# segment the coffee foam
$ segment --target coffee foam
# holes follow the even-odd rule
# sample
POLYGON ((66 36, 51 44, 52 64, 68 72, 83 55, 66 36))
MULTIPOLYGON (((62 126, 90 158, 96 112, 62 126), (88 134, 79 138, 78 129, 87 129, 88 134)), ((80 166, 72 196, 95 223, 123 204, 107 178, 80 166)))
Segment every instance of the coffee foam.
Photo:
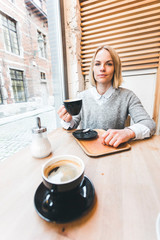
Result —
POLYGON ((81 99, 66 99, 68 100, 64 100, 64 102, 72 102, 81 101, 81 99))
POLYGON ((47 177, 50 182, 58 184, 71 181, 73 179, 80 175, 81 171, 82 173, 82 169, 81 165, 76 162, 69 160, 61 160, 59 161, 54 163, 46 168, 44 172, 45 177, 47 177))

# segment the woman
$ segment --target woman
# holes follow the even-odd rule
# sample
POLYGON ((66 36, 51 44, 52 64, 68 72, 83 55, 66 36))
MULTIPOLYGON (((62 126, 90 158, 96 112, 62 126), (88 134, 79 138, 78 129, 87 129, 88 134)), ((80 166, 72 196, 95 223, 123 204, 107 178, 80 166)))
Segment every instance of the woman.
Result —
POLYGON ((91 62, 89 77, 90 82, 92 87, 80 93, 79 96, 83 101, 82 109, 79 115, 72 117, 66 110, 62 105, 58 111, 59 116, 63 121, 62 126, 67 129, 77 128, 81 120, 81 127, 84 129, 88 128, 97 129, 105 129, 106 131, 102 137, 102 143, 110 146, 118 147, 121 143, 129 141, 131 139, 142 139, 147 138, 153 135, 156 130, 156 126, 154 121, 150 117, 143 107, 140 101, 136 95, 130 90, 120 87, 122 82, 121 63, 119 56, 113 48, 109 46, 100 47, 96 50, 91 62), (128 113, 132 119, 134 123, 132 126, 125 128, 125 123, 128 113))

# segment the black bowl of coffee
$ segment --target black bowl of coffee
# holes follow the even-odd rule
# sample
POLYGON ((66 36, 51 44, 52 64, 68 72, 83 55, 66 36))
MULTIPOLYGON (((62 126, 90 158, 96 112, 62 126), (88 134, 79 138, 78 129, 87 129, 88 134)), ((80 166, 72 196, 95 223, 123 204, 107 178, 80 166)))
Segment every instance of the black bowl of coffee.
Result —
POLYGON ((76 115, 78 115, 81 109, 82 105, 82 100, 80 99, 67 99, 69 100, 64 100, 64 102, 63 102, 66 109, 69 114, 73 116, 76 115))
POLYGON ((82 160, 76 156, 70 155, 60 155, 62 156, 58 156, 51 159, 43 165, 42 170, 42 176, 44 185, 49 189, 56 193, 65 192, 76 189, 78 187, 79 187, 84 177, 84 164, 82 160))

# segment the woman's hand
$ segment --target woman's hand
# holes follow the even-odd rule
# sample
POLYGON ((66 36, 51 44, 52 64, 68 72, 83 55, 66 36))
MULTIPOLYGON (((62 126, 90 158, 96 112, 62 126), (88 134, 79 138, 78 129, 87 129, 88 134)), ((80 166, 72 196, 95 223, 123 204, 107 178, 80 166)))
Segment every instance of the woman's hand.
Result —
POLYGON ((102 144, 107 145, 114 146, 112 147, 117 147, 122 143, 126 142, 131 139, 135 137, 135 133, 130 129, 128 128, 124 128, 126 129, 119 129, 121 130, 115 129, 108 129, 102 136, 102 144))
POLYGON ((72 120, 72 116, 68 113, 64 106, 65 105, 62 105, 57 112, 60 118, 66 122, 70 122, 72 120))

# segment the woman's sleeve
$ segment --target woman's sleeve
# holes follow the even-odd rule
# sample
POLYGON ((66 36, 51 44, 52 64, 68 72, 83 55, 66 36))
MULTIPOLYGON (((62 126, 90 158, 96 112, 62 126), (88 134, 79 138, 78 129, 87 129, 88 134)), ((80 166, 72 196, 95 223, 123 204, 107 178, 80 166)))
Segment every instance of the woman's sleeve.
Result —
POLYGON ((151 119, 149 115, 146 111, 141 103, 141 102, 137 96, 132 92, 132 93, 130 97, 128 107, 128 111, 135 125, 136 124, 141 124, 147 127, 150 131, 150 136, 152 136, 156 131, 156 125, 153 119, 151 119))

